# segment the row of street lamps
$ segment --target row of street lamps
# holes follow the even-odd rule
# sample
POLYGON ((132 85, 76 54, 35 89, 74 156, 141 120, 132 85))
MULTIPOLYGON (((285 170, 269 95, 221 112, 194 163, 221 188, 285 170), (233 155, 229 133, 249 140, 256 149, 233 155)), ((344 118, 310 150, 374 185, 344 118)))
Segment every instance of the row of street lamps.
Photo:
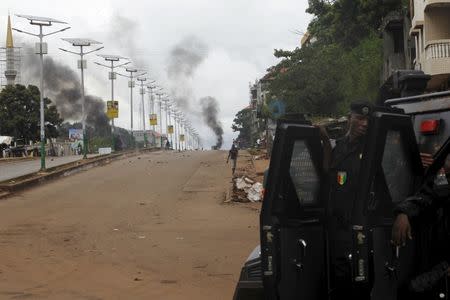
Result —
MULTIPOLYGON (((118 75, 129 78, 131 122, 131 133, 133 136, 133 89, 135 85, 134 77, 140 82, 140 88, 142 111, 142 124, 144 135, 144 146, 148 146, 145 123, 145 108, 144 101, 145 87, 150 91, 150 113, 154 115, 155 111, 154 91, 159 99, 159 118, 161 141, 161 147, 164 147, 163 142, 162 110, 163 102, 166 115, 166 134, 168 141, 175 150, 195 149, 200 147, 200 139, 198 134, 185 117, 182 112, 177 109, 174 103, 170 100, 168 95, 163 92, 163 88, 157 86, 152 80, 146 85, 147 78, 143 77, 147 72, 133 67, 127 67, 130 61, 119 64, 120 60, 128 60, 124 57, 120 56, 99 54, 110 65, 94 62, 98 65, 109 68, 109 78, 111 81, 111 100, 114 104, 114 81, 118 75), (175 127, 175 141, 172 140, 173 133, 168 131, 171 125, 172 113, 175 127), (128 75, 120 74, 114 70, 118 67, 124 67, 128 75), (184 137, 184 141, 180 141, 180 137, 184 137)), ((65 22, 50 18, 25 15, 15 15, 18 17, 27 19, 31 25, 39 26, 39 35, 22 30, 14 28, 13 29, 18 32, 34 36, 39 38, 39 42, 35 46, 35 53, 40 55, 40 135, 41 171, 46 170, 45 161, 45 127, 44 104, 44 78, 43 55, 48 53, 48 49, 47 44, 42 41, 44 37, 58 33, 69 29, 72 27, 66 27, 56 31, 45 34, 43 32, 43 28, 52 26, 54 24, 68 24, 65 22)), ((81 72, 82 119, 83 143, 83 158, 87 158, 87 144, 85 100, 84 83, 84 69, 86 69, 86 61, 84 57, 89 54, 105 48, 102 46, 86 52, 85 47, 102 44, 100 42, 89 39, 69 39, 65 38, 64 41, 68 42, 75 47, 79 47, 80 51, 78 52, 60 48, 63 51, 80 56, 80 60, 78 60, 78 67, 81 72)), ((112 149, 114 149, 114 135, 115 129, 113 117, 111 122, 112 138, 112 149)), ((153 125, 153 132, 155 133, 155 125, 153 125)))

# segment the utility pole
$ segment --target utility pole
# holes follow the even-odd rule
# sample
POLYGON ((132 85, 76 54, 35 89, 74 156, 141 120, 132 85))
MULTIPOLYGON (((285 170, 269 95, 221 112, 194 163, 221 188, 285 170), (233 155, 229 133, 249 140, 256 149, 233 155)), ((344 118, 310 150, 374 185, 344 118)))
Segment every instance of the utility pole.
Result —
MULTIPOLYGON (((119 56, 114 55, 110 55, 98 54, 97 56, 101 57, 105 59, 105 61, 110 62, 110 65, 107 65, 96 62, 94 63, 96 64, 110 69, 109 76, 110 81, 111 79, 111 100, 114 104, 115 99, 114 96, 114 81, 117 77, 115 72, 114 71, 115 68, 119 67, 124 66, 130 63, 131 62, 126 62, 119 65, 114 65, 115 62, 119 62, 121 58, 122 59, 126 59, 126 58, 119 56)), ((114 140, 115 129, 114 118, 111 118, 111 125, 112 143, 111 148, 113 152, 115 149, 115 138, 114 140)))
POLYGON ((165 98, 161 100, 164 102, 164 103, 166 123, 165 125, 166 129, 166 132, 167 140, 169 140, 168 127, 168 115, 167 106, 169 99, 167 98, 165 98))
POLYGON ((179 118, 179 112, 175 110, 174 109, 174 114, 175 138, 175 147, 177 151, 180 151, 179 143, 180 141, 180 133, 178 124, 179 118))
POLYGON ((160 146, 162 150, 163 148, 163 138, 162 133, 163 135, 162 128, 162 98, 161 98, 163 94, 161 93, 156 93, 156 94, 158 97, 159 110, 160 128, 160 146))
POLYGON ((45 159, 46 154, 45 151, 45 126, 44 103, 44 70, 43 55, 48 54, 48 50, 47 43, 43 43, 43 38, 47 36, 51 35, 70 29, 70 27, 66 27, 62 29, 46 34, 43 34, 43 27, 50 27, 53 23, 66 24, 68 23, 61 21, 50 18, 44 17, 40 17, 25 15, 15 15, 18 17, 27 19, 31 25, 39 26, 39 34, 35 34, 14 28, 12 29, 18 32, 34 36, 39 38, 39 43, 35 43, 35 54, 40 54, 40 122, 40 143, 41 165, 40 170, 44 172, 46 168, 45 159))
MULTIPOLYGON (((156 89, 156 85, 151 85, 156 82, 153 80, 147 86, 147 88, 149 92, 149 107, 150 115, 149 117, 154 114, 155 108, 154 110, 154 105, 153 90, 156 89)), ((155 142, 155 125, 149 124, 152 126, 153 136, 153 142, 155 142)))
MULTIPOLYGON (((127 67, 126 66, 125 71, 129 73, 131 75, 124 75, 119 73, 115 73, 120 76, 125 77, 129 79, 128 86, 130 89, 130 128, 132 137, 134 138, 133 129, 133 89, 135 85, 135 81, 133 80, 134 76, 134 74, 141 71, 136 68, 132 67, 127 67)), ((146 74, 146 72, 144 72, 136 76, 142 76, 146 74)))
POLYGON ((140 83, 140 91, 141 97, 142 103, 141 101, 142 109, 142 122, 144 138, 144 148, 148 147, 147 146, 147 138, 145 122, 145 108, 144 99, 145 91, 144 84, 147 79, 142 77, 138 77, 137 79, 140 83))
MULTIPOLYGON (((166 112, 169 116, 169 120, 167 124, 167 135, 168 137, 170 133, 170 143, 170 144, 172 147, 173 150, 173 133, 171 133, 169 131, 169 127, 171 127, 172 126, 172 122, 171 113, 172 112, 171 107, 173 105, 169 103, 171 102, 167 102, 166 105, 166 112)), ((173 131, 173 126, 172 128, 173 131)))
POLYGON ((85 98, 84 79, 84 70, 87 66, 87 62, 84 58, 84 56, 93 52, 98 51, 104 48, 103 46, 93 50, 84 53, 84 47, 89 47, 95 44, 101 44, 101 43, 90 39, 68 38, 61 39, 72 44, 72 46, 80 48, 80 52, 75 52, 60 48, 59 49, 65 52, 71 53, 80 56, 80 60, 78 62, 78 67, 81 71, 81 79, 82 113, 82 119, 83 141, 83 159, 87 159, 87 142, 86 121, 85 98))

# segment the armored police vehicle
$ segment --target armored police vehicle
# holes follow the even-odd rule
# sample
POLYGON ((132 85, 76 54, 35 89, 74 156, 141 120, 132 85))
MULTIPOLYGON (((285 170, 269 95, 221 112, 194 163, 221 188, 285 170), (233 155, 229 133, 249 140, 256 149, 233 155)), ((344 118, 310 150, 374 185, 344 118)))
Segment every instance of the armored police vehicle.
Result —
MULTIPOLYGON (((394 218, 394 207, 408 196, 414 194, 426 178, 434 178, 442 167, 448 165, 449 142, 445 143, 449 135, 450 109, 450 92, 399 98, 385 102, 395 109, 385 108, 374 111, 370 118, 370 126, 361 160, 361 171, 358 180, 357 200, 353 207, 351 225, 353 244, 349 252, 348 261, 352 269, 352 284, 367 291, 367 299, 449 299, 448 278, 445 274, 433 272, 433 243, 426 231, 415 228, 415 238, 403 247, 394 247, 391 242, 391 231, 394 218), (434 163, 425 175, 420 156, 421 151, 437 155, 434 163), (411 289, 411 282, 419 283, 423 290, 411 289)), ((277 128, 260 217, 260 245, 251 254, 241 270, 241 275, 235 291, 234 299, 303 299, 308 300, 329 299, 335 285, 330 269, 329 228, 329 215, 328 178, 323 169, 323 152, 318 128, 305 121, 280 120, 277 128)), ((449 189, 446 176, 439 184, 443 188, 449 189)))

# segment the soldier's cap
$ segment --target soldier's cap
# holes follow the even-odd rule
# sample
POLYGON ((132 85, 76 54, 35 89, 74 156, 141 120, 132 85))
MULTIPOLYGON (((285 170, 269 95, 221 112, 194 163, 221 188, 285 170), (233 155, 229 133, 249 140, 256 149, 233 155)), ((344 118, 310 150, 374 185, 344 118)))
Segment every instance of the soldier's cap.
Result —
POLYGON ((371 114, 372 113, 374 108, 373 104, 367 101, 356 101, 351 103, 350 108, 351 112, 354 113, 367 116, 371 114))

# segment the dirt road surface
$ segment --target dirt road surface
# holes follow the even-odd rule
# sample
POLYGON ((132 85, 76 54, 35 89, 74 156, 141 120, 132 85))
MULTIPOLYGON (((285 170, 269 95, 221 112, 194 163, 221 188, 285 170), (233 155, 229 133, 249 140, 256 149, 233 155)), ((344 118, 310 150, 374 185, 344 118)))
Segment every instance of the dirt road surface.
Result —
POLYGON ((0 299, 231 299, 243 261, 258 242, 258 212, 236 204, 223 204, 225 192, 231 179, 230 167, 225 164, 226 153, 217 151, 204 152, 167 153, 159 152, 114 162, 109 165, 97 168, 26 191, 19 195, 0 201, 0 299))

